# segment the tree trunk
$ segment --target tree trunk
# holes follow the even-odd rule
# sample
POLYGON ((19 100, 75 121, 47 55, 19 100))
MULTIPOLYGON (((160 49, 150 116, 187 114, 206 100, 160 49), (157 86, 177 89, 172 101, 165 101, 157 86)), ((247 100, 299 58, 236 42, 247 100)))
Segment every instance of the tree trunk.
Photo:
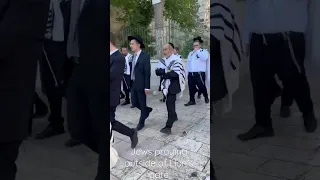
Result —
POLYGON ((155 20, 155 25, 156 43, 156 57, 157 59, 161 59, 162 57, 162 48, 164 35, 163 32, 163 18, 164 4, 164 0, 161 0, 161 2, 152 6, 154 6, 155 20))

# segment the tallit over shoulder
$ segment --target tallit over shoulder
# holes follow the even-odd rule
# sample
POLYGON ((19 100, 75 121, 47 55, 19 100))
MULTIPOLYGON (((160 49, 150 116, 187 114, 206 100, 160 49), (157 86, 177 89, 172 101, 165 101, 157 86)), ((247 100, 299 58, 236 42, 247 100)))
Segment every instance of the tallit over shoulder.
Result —
POLYGON ((228 0, 217 0, 210 4, 210 17, 211 15, 210 24, 210 35, 213 36, 220 41, 221 57, 222 64, 224 72, 224 75, 228 92, 227 99, 228 104, 225 109, 226 112, 232 109, 232 96, 239 87, 239 77, 240 63, 242 60, 243 55, 243 51, 242 42, 239 29, 236 21, 235 16, 231 9, 233 5, 232 1, 228 0))
MULTIPOLYGON (((172 60, 167 68, 167 69, 171 70, 175 72, 179 75, 179 79, 180 89, 181 90, 178 96, 180 99, 183 95, 183 93, 185 89, 186 77, 185 69, 184 68, 181 58, 178 56, 174 55, 172 60)), ((168 89, 170 85, 170 79, 164 79, 161 83, 161 89, 164 95, 167 96, 168 92, 168 89)))

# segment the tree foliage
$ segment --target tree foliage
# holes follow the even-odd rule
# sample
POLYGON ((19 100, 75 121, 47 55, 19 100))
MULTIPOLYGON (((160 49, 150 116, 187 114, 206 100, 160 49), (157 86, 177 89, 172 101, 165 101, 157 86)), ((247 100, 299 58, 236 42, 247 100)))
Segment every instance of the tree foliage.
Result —
MULTIPOLYGON (((151 23, 154 16, 154 12, 152 2, 152 0, 111 0, 111 6, 121 9, 122 13, 118 15, 118 20, 123 21, 126 25, 131 26, 140 26, 147 27, 151 23)), ((196 26, 198 17, 197 14, 199 7, 197 0, 165 0, 164 11, 164 17, 173 21, 180 25, 183 28, 192 29, 196 26)))

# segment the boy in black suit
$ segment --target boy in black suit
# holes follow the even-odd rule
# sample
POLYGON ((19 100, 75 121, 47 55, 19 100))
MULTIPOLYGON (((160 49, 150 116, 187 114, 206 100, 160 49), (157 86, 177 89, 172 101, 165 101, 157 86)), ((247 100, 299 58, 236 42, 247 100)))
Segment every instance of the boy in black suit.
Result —
POLYGON ((145 125, 145 121, 149 116, 149 115, 152 110, 152 108, 148 107, 146 103, 146 96, 149 92, 150 90, 150 86, 151 68, 150 59, 149 55, 145 52, 141 50, 141 49, 145 47, 143 43, 143 39, 138 35, 134 36, 129 36, 128 39, 130 42, 130 47, 133 53, 134 53, 131 68, 131 82, 132 80, 131 93, 132 105, 138 108, 141 112, 139 123, 137 126, 138 131, 142 129, 145 125))

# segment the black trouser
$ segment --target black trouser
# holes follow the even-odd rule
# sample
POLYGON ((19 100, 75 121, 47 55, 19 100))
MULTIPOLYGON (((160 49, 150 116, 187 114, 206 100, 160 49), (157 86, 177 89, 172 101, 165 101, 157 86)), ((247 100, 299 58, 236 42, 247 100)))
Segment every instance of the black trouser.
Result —
POLYGON ((166 99, 167 97, 166 102, 167 110, 168 114, 168 118, 167 123, 166 122, 167 127, 172 127, 174 122, 175 121, 177 120, 176 105, 176 94, 172 94, 168 93, 166 99))
POLYGON ((29 132, 30 136, 32 134, 33 122, 34 107, 35 107, 37 112, 37 108, 42 105, 43 105, 43 103, 38 94, 36 93, 38 92, 34 92, 34 106, 32 106, 31 110, 32 114, 31 112, 31 117, 29 119, 29 126, 28 130, 29 128, 29 132))
MULTIPOLYGON (((211 76, 211 80, 210 82, 212 87, 210 91, 210 98, 212 102, 218 101, 224 98, 228 93, 228 92, 225 79, 221 56, 221 45, 220 41, 213 36, 211 36, 210 39, 210 43, 211 51, 210 53, 212 57, 210 58, 214 61, 212 61, 212 67, 211 72, 212 72, 211 76)), ((210 107, 213 108, 212 104, 210 107)))
POLYGON ((204 94, 202 95, 206 98, 208 98, 207 87, 206 89, 205 80, 206 80, 205 76, 205 72, 189 72, 188 75, 188 85, 189 89, 190 101, 195 102, 195 94, 198 92, 200 92, 200 94, 204 94), (199 90, 199 91, 197 90, 198 88, 199 90))
POLYGON ((61 42, 45 41, 43 46, 44 48, 43 54, 43 58, 40 60, 41 78, 44 89, 47 96, 50 108, 50 112, 49 123, 55 125, 59 125, 63 123, 63 119, 61 115, 62 113, 62 103, 63 91, 64 91, 62 83, 64 79, 65 72, 64 69, 66 58, 65 48, 65 44, 61 42))
POLYGON ((15 180, 16 175, 17 171, 16 161, 18 157, 19 153, 19 148, 22 142, 23 141, 14 141, 12 142, 0 142, 0 179, 3 180, 15 180))
POLYGON ((146 101, 146 96, 145 92, 137 87, 136 87, 134 82, 132 82, 131 93, 131 97, 132 105, 137 108, 141 111, 140 119, 139 120, 139 124, 140 124, 144 125, 146 117, 147 118, 148 118, 150 111, 151 108, 147 106, 146 101))
POLYGON ((288 107, 292 106, 294 99, 292 94, 290 90, 290 89, 285 87, 281 88, 279 84, 278 86, 277 80, 275 78, 274 89, 274 90, 276 94, 276 97, 279 93, 281 96, 281 107, 288 107))
POLYGON ((160 76, 160 81, 158 91, 161 91, 161 84, 163 80, 162 76, 160 76))
POLYGON ((313 104, 311 98, 309 85, 305 74, 305 70, 303 62, 305 57, 305 38, 303 33, 290 33, 286 34, 290 37, 296 59, 296 61, 292 58, 289 47, 288 42, 282 34, 278 33, 279 34, 264 34, 265 42, 261 34, 253 34, 250 45, 250 67, 251 79, 253 90, 256 124, 268 128, 272 128, 272 123, 270 115, 271 111, 270 109, 275 99, 275 95, 277 87, 274 76, 277 74, 282 82, 284 87, 288 89, 292 94, 298 105, 301 112, 307 114, 313 112, 313 104))
POLYGON ((73 140, 78 140, 85 145, 95 152, 99 154, 98 167, 98 171, 97 175, 96 180, 102 180, 110 178, 109 170, 110 171, 109 167, 110 163, 109 160, 110 156, 109 152, 110 132, 109 130, 110 126, 108 119, 110 118, 109 112, 105 110, 109 109, 109 102, 106 100, 109 99, 109 92, 101 90, 102 88, 98 88, 95 90, 90 90, 90 87, 85 87, 81 83, 73 82, 74 75, 70 80, 67 92, 67 116, 69 132, 73 140))
POLYGON ((122 83, 123 89, 125 93, 125 95, 126 101, 130 101, 130 97, 129 93, 130 95, 130 89, 131 77, 130 75, 126 75, 126 73, 123 77, 123 79, 122 83))
POLYGON ((115 119, 115 117, 116 107, 110 107, 110 121, 112 125, 112 129, 120 133, 129 137, 132 137, 134 133, 134 130, 126 126, 120 122, 115 119))
POLYGON ((281 107, 288 107, 292 106, 294 99, 290 89, 284 87, 282 91, 281 98, 281 107))

